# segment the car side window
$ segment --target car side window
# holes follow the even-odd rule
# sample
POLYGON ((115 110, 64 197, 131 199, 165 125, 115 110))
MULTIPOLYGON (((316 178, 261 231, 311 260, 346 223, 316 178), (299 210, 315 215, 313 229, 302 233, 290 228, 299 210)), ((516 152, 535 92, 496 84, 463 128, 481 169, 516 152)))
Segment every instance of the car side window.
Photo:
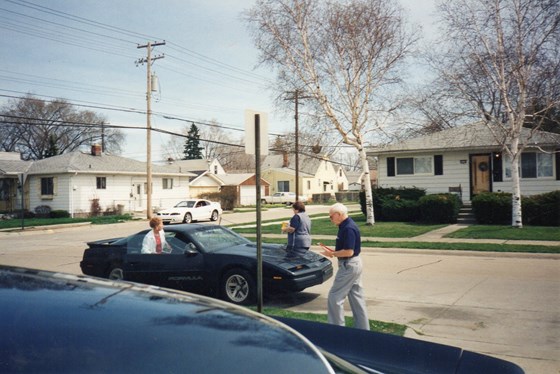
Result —
POLYGON ((128 239, 127 244, 127 254, 140 254, 141 252, 142 245, 145 234, 138 234, 133 236, 132 236, 128 239))
POLYGON ((187 247, 192 248, 188 243, 181 239, 176 236, 176 233, 173 232, 171 233, 166 232, 166 239, 167 243, 171 246, 172 250, 171 249, 171 254, 180 254, 180 255, 184 254, 187 247))

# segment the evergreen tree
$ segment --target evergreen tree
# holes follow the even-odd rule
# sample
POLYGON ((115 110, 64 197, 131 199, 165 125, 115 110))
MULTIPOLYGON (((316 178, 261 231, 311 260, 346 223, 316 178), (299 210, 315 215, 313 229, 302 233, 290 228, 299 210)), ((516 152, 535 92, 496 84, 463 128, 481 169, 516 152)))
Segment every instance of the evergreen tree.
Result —
POLYGON ((44 152, 43 154, 43 158, 47 158, 55 156, 60 154, 60 151, 56 143, 57 141, 56 137, 52 134, 50 134, 48 138, 48 144, 47 148, 44 152))
POLYGON ((193 123, 190 128, 187 135, 188 137, 185 142, 183 160, 199 159, 203 158, 202 152, 203 148, 200 146, 200 142, 199 137, 200 139, 199 131, 196 125, 193 123))

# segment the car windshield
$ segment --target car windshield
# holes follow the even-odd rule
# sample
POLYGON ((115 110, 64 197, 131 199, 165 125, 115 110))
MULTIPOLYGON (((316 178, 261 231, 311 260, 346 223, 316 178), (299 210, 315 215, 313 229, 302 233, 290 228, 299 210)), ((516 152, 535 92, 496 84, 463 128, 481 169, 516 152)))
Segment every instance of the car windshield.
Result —
POLYGON ((249 240, 225 228, 217 226, 213 226, 211 227, 204 227, 195 231, 191 234, 194 241, 195 241, 207 252, 212 252, 237 245, 250 243, 249 240))
POLYGON ((181 201, 181 202, 175 205, 175 207, 185 207, 190 208, 194 207, 195 201, 181 201))

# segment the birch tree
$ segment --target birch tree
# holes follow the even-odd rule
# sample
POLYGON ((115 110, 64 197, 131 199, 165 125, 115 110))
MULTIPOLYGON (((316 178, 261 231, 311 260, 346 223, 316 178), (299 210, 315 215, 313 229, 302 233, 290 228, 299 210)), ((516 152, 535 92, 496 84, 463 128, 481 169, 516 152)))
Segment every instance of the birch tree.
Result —
MULTIPOLYGON (((400 81, 398 70, 415 41, 415 35, 405 31, 401 10, 394 2, 382 0, 355 0, 335 1, 313 0, 257 0, 255 6, 244 14, 256 46, 260 52, 260 62, 271 67, 277 73, 276 86, 279 90, 290 91, 299 90, 307 96, 305 103, 314 108, 322 123, 339 135, 344 143, 355 147, 359 154, 366 181, 370 178, 369 165, 366 155, 366 137, 369 133, 382 130, 381 114, 390 112, 392 103, 385 101, 389 86, 400 81)), ((367 225, 374 225, 374 217, 371 184, 366 183, 367 225)))
POLYGON ((445 28, 442 33, 442 44, 435 49, 444 53, 436 57, 438 70, 454 96, 458 97, 483 119, 493 132, 503 151, 511 161, 512 193, 512 227, 522 227, 521 197, 519 167, 521 154, 530 138, 521 137, 523 126, 530 122, 532 131, 538 130, 548 118, 548 114, 557 110, 560 103, 558 93, 560 66, 560 3, 556 0, 445 0, 439 6, 441 21, 445 28))

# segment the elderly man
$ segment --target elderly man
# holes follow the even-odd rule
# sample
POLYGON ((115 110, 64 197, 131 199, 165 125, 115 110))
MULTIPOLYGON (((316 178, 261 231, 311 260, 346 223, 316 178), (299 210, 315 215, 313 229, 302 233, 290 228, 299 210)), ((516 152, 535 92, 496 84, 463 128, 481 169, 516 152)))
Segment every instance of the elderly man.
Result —
POLYGON ((343 326, 345 325, 344 314, 344 300, 348 297, 354 320, 354 327, 362 329, 369 330, 369 321, 361 283, 362 263, 360 256, 361 246, 361 238, 359 229, 355 222, 349 217, 347 207, 340 203, 336 203, 330 208, 329 215, 331 220, 338 228, 335 250, 333 251, 325 247, 322 254, 330 258, 335 257, 338 259, 338 270, 331 289, 328 296, 328 322, 332 324, 343 326))

